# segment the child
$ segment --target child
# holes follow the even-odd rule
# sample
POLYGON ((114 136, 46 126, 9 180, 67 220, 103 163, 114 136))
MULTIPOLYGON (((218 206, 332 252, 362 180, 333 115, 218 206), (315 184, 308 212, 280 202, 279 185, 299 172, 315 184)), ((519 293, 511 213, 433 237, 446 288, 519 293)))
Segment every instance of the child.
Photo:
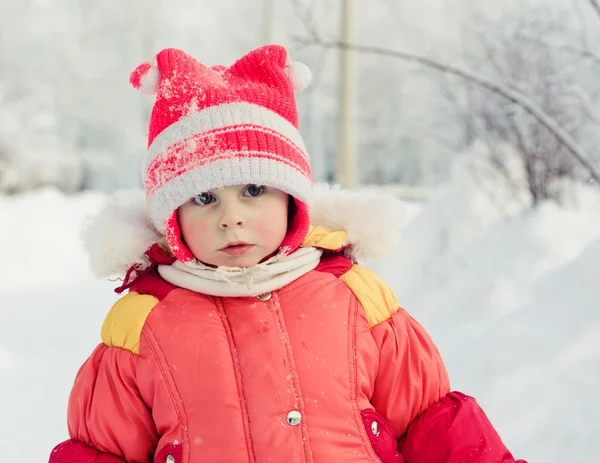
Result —
POLYGON ((206 67, 178 49, 165 49, 156 56, 156 65, 142 64, 131 75, 132 86, 157 95, 150 120, 148 151, 142 164, 146 200, 140 210, 122 198, 103 212, 87 237, 94 268, 100 274, 126 273, 118 292, 129 291, 110 309, 102 328, 102 341, 79 371, 69 400, 68 423, 70 439, 54 448, 50 463, 309 462, 507 463, 515 461, 473 398, 450 390, 447 374, 439 353, 427 333, 398 303, 393 293, 377 275, 357 263, 357 258, 389 247, 396 216, 390 199, 360 193, 321 190, 315 199, 308 156, 299 133, 294 93, 306 85, 311 74, 302 64, 291 62, 284 47, 267 45, 247 54, 230 67, 206 67))

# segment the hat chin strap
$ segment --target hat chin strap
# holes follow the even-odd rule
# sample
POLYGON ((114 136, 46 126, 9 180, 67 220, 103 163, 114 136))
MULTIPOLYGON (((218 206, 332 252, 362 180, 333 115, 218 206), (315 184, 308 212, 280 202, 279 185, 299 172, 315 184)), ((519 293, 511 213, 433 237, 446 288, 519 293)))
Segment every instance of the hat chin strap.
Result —
POLYGON ((189 262, 195 259, 195 257, 189 248, 183 242, 181 229, 179 224, 176 209, 167 222, 166 229, 166 235, 165 235, 167 244, 170 250, 177 259, 182 262, 189 262))
POLYGON ((293 202, 290 200, 290 209, 288 221, 288 229, 285 237, 280 246, 281 253, 288 255, 299 249, 307 235, 310 228, 310 217, 308 207, 302 202, 295 198, 293 198, 293 202))
MULTIPOLYGON (((307 206, 302 202, 293 197, 293 202, 290 200, 290 209, 288 221, 288 230, 279 248, 279 252, 284 255, 291 254, 300 248, 309 231, 310 225, 310 216, 307 206)), ((191 251, 183 241, 181 229, 177 216, 177 210, 171 216, 167 222, 166 231, 166 241, 170 250, 177 259, 183 263, 192 261, 196 258, 191 251)))

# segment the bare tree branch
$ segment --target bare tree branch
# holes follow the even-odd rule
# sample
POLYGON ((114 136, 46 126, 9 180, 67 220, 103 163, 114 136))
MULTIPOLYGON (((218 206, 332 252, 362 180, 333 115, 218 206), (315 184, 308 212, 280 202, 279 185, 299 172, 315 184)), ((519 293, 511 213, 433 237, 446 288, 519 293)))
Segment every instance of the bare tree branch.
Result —
POLYGON ((600 125, 600 116, 593 108, 588 96, 586 94, 581 88, 575 85, 571 85, 570 87, 563 92, 564 95, 576 98, 580 102, 583 113, 595 124, 600 125))
POLYGON ((596 12, 600 19, 600 3, 597 1, 599 0, 589 0, 590 5, 591 5, 596 12))
POLYGON ((580 47, 587 49, 588 47, 588 29, 586 25, 585 14, 582 9, 582 6, 579 0, 571 0, 572 6, 579 25, 578 29, 580 33, 580 47))
POLYGON ((319 40, 319 36, 317 23, 312 14, 312 9, 309 7, 302 7, 300 0, 290 0, 298 17, 313 40, 319 40))
MULTIPOLYGON (((592 61, 596 64, 600 64, 600 56, 590 51, 589 49, 580 47, 566 43, 561 43, 547 39, 542 39, 539 35, 524 28, 521 28, 516 31, 516 35, 530 42, 539 44, 543 46, 572 54, 592 61)), ((490 31, 474 25, 470 23, 463 23, 467 28, 478 35, 479 40, 486 41, 490 41, 490 31)), ((492 60, 492 56, 488 56, 488 59, 492 60)))
POLYGON ((486 30, 480 27, 476 26, 469 22, 461 22, 465 29, 476 35, 477 42, 484 51, 487 61, 493 66, 494 70, 498 75, 502 74, 502 66, 498 59, 500 59, 494 51, 499 47, 491 45, 499 41, 505 42, 504 37, 497 37, 497 34, 491 34, 489 29, 486 30))
POLYGON ((523 108, 529 114, 533 117, 561 142, 586 170, 600 187, 600 169, 595 166, 587 154, 572 137, 547 114, 524 95, 501 84, 492 81, 484 77, 458 67, 449 65, 427 57, 411 53, 379 47, 334 41, 324 41, 319 38, 298 38, 297 41, 309 45, 316 45, 327 48, 350 49, 362 53, 380 55, 417 63, 432 69, 451 74, 478 85, 501 96, 523 108))
POLYGON ((562 44, 554 43, 549 40, 544 40, 531 34, 528 34, 523 32, 519 32, 518 35, 524 39, 533 42, 538 43, 547 47, 566 52, 588 59, 592 61, 597 64, 600 64, 600 56, 597 55, 586 49, 577 47, 573 45, 567 44, 562 44))

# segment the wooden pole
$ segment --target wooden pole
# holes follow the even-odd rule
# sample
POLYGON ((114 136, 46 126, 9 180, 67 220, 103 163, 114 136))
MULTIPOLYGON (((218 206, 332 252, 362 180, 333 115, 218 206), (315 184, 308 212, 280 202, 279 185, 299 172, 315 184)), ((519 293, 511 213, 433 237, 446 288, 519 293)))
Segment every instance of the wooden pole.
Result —
MULTIPOLYGON (((355 104, 356 95, 355 84, 355 61, 356 55, 354 51, 348 48, 340 48, 339 103, 339 151, 337 181, 343 188, 348 189, 356 187, 357 183, 357 173, 355 104)), ((354 27, 355 0, 342 0, 341 42, 352 43, 354 27)))
POLYGON ((265 44, 273 44, 275 41, 275 0, 264 0, 265 16, 264 35, 263 39, 265 44))

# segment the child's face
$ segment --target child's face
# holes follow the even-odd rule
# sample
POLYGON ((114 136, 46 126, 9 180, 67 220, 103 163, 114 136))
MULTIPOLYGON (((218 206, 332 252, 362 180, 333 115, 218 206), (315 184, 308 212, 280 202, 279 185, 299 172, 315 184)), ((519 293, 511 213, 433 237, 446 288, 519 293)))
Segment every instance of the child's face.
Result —
POLYGON ((185 243, 199 261, 215 266, 244 267, 252 267, 278 249, 286 235, 288 223, 288 195, 278 189, 251 184, 224 187, 199 194, 178 209, 178 218, 185 243))

